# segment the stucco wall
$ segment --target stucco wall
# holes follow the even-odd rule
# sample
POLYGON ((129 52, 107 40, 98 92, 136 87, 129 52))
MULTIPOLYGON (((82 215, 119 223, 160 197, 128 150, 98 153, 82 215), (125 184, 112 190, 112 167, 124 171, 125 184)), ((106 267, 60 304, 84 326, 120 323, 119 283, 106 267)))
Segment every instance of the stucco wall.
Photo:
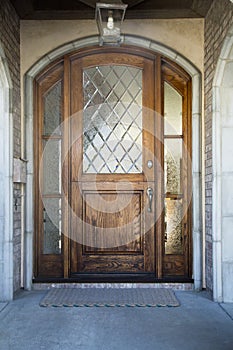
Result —
MULTIPOLYGON (((175 50, 187 58, 201 71, 203 71, 204 43, 204 19, 173 19, 169 20, 129 20, 124 22, 122 33, 131 34, 146 37, 164 44, 175 50)), ((95 20, 77 21, 72 20, 70 21, 65 20, 61 21, 50 20, 38 21, 29 21, 25 20, 21 22, 21 69, 22 75, 38 60, 45 54, 61 45, 80 38, 97 34, 97 27, 95 20)))

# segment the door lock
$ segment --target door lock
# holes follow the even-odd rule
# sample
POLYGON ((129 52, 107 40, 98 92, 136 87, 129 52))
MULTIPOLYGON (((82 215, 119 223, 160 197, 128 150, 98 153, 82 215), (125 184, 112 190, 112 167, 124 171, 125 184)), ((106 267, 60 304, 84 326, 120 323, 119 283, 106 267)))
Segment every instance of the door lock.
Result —
POLYGON ((147 162, 147 166, 150 170, 153 166, 153 161, 152 160, 148 160, 147 162))

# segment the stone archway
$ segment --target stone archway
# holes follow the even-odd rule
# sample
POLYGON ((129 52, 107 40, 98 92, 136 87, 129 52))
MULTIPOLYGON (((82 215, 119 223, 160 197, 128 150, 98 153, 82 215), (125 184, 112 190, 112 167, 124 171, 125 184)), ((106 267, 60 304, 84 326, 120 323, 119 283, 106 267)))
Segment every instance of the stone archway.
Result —
POLYGON ((233 145, 232 141, 233 137, 233 101, 232 99, 233 93, 233 28, 232 27, 225 40, 218 63, 213 84, 213 156, 213 207, 212 211, 213 225, 213 296, 215 301, 222 302, 233 302, 233 296, 232 292, 233 288, 233 257, 232 238, 233 216, 233 190, 232 186, 233 176, 233 145))
MULTIPOLYGON (((202 289, 202 241, 201 198, 201 142, 201 75, 197 68, 193 65, 184 57, 173 50, 161 44, 148 39, 131 35, 124 35, 123 40, 124 44, 143 47, 159 53, 169 58, 185 69, 192 78, 193 99, 192 102, 192 116, 193 134, 192 157, 193 161, 192 168, 193 202, 193 229, 192 233, 193 241, 193 276, 195 289, 202 289)), ((26 149, 26 157, 28 161, 27 173, 26 206, 25 248, 25 276, 24 287, 30 290, 32 281, 33 245, 33 235, 34 231, 33 212, 33 147, 33 83, 35 76, 53 60, 65 54, 77 49, 94 45, 98 45, 98 35, 80 39, 74 42, 68 43, 49 53, 41 59, 29 70, 25 76, 25 96, 28 96, 25 100, 26 149)))
POLYGON ((6 58, 0 45, 0 194, 1 192, 0 201, 0 282, 0 301, 5 301, 12 300, 13 296, 13 226, 13 188, 12 169, 13 165, 12 144, 12 118, 10 104, 11 81, 6 58))

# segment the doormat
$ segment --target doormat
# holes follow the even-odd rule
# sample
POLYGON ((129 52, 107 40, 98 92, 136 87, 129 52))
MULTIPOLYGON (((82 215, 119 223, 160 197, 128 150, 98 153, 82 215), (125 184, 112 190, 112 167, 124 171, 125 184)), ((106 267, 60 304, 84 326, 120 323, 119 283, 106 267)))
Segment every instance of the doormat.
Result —
POLYGON ((176 307, 180 305, 172 289, 158 288, 134 288, 130 289, 108 288, 52 288, 42 299, 39 306, 46 307, 166 307, 176 307))

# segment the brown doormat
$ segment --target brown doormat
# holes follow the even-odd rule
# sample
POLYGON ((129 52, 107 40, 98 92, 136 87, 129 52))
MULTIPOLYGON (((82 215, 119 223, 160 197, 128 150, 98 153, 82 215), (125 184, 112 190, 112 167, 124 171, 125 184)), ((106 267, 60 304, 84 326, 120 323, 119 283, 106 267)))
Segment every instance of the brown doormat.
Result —
POLYGON ((45 307, 53 306, 54 307, 166 307, 176 307, 180 305, 172 289, 158 288, 134 288, 130 289, 112 288, 51 288, 43 298, 40 303, 40 306, 45 307))

